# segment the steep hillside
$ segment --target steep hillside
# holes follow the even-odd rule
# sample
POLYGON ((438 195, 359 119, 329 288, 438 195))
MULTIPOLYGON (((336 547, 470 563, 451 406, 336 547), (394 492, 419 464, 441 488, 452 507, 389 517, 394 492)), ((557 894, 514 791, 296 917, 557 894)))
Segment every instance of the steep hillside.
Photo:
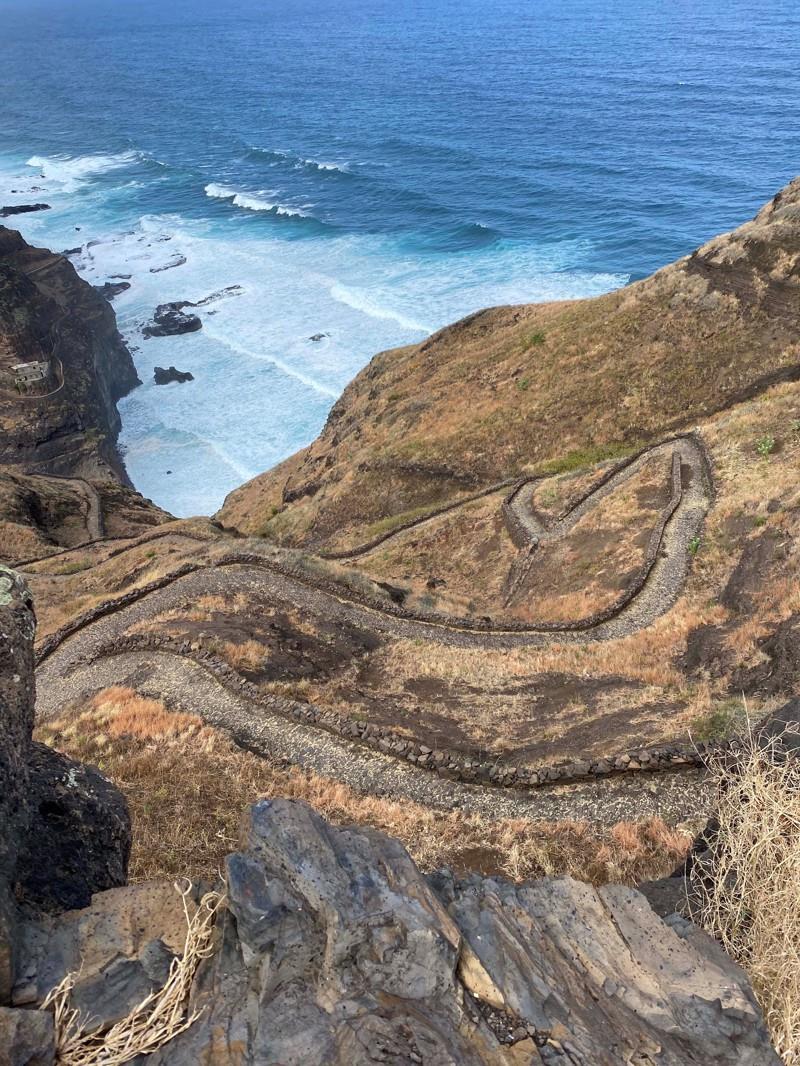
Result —
POLYGON ((17 232, 0 226, 0 468, 86 476, 127 480, 115 446, 120 424, 115 402, 139 383, 130 354, 117 330, 115 316, 109 303, 78 275, 66 257, 28 245, 17 232), (42 380, 25 381, 26 369, 33 365, 41 366, 42 380))
POLYGON ((139 383, 131 356, 117 329, 115 314, 108 301, 78 275, 66 257, 28 245, 17 232, 0 226, 0 562, 12 562, 47 555, 66 547, 124 533, 134 534, 169 517, 131 488, 115 444, 121 423, 115 402, 139 383))
POLYGON ((319 439, 291 459, 230 494, 219 516, 225 525, 283 543, 327 549, 358 544, 421 511, 523 472, 567 470, 634 451, 644 443, 759 392, 766 384, 800 377, 800 179, 794 180, 749 222, 642 281, 597 299, 485 310, 439 332, 420 345, 377 355, 337 402, 319 439))
MULTIPOLYGON (((155 1066, 282 1064, 286 1066, 499 1066, 646 1063, 665 1066, 779 1066, 747 975, 709 937, 676 914, 662 921, 640 893, 619 885, 597 889, 567 878, 546 878, 523 885, 475 876, 460 881, 448 869, 426 879, 400 843, 364 826, 333 827, 304 804, 277 799, 256 802, 243 821, 238 849, 225 859, 225 882, 210 896, 200 882, 125 884, 132 828, 125 799, 103 774, 32 740, 34 616, 30 594, 19 576, 0 567, 0 929, 0 1061, 11 1066, 132 1061, 138 1051, 155 1066), (54 1010, 48 994, 60 987, 54 1010)), ((162 712, 161 751, 170 748, 169 713, 162 712)), ((119 740, 125 723, 108 718, 108 731, 119 740)), ((197 751, 210 751, 209 737, 197 735, 197 751)))

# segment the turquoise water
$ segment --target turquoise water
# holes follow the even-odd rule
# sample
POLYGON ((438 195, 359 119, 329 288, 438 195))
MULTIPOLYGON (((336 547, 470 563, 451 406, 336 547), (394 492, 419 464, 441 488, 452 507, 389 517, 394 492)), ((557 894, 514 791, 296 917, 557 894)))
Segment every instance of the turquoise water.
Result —
POLYGON ((0 203, 46 200, 53 210, 12 220, 28 239, 59 248, 81 248, 72 261, 91 282, 129 273, 132 287, 114 303, 145 384, 121 403, 125 462, 138 489, 179 515, 213 511, 232 488, 314 438, 340 390, 377 350, 417 341, 446 322, 487 304, 593 295, 640 277, 748 216, 800 169, 800 15, 796 3, 571 0, 532 2, 329 0, 114 2, 110 0, 0 0, 0 203), (206 306, 200 334, 144 340, 139 330, 160 301, 201 298, 232 284, 244 291, 206 306), (152 384, 152 366, 171 364, 195 374, 194 383, 158 387, 152 384))

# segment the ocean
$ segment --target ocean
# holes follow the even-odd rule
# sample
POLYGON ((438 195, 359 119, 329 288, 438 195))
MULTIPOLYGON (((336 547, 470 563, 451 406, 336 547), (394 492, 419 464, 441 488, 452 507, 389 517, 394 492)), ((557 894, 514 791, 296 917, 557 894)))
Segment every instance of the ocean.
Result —
POLYGON ((800 9, 794 0, 538 0, 129 0, 0 0, 0 204, 46 201, 53 209, 8 220, 32 242, 73 252, 75 266, 93 284, 128 275, 132 287, 113 302, 144 384, 121 402, 123 456, 135 487, 177 515, 214 512, 230 490, 314 439, 342 388, 377 351, 410 343, 484 305, 593 296, 641 277, 744 219, 800 170, 800 9), (202 307, 203 331, 173 338, 142 338, 141 329, 160 302, 201 299, 234 285, 242 288, 202 307), (174 365, 195 375, 192 383, 155 386, 152 367, 174 365))

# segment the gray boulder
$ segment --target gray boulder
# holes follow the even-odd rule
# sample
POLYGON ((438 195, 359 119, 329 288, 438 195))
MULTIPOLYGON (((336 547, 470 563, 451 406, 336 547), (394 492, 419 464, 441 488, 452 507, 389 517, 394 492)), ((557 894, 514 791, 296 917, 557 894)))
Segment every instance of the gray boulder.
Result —
POLYGON ((779 1066, 745 975, 703 932, 677 916, 663 923, 637 891, 618 886, 596 889, 568 878, 548 878, 520 886, 476 876, 459 883, 446 872, 426 880, 399 843, 367 828, 334 828, 301 802, 264 801, 253 806, 245 824, 243 849, 227 860, 229 911, 220 921, 218 954, 199 979, 194 1000, 205 1011, 196 1025, 150 1059, 150 1066, 186 1066, 199 1062, 295 1066, 365 1066, 376 1063, 469 1066, 540 1064, 608 1066, 634 1062, 640 1066, 779 1066))

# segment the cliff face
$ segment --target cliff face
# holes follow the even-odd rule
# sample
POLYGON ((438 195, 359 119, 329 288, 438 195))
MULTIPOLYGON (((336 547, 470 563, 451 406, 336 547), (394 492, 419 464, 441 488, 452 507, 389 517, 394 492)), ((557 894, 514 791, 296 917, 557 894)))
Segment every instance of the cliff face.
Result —
POLYGON ((800 179, 796 179, 746 224, 643 281, 597 299, 485 310, 444 329, 419 345, 378 355, 354 380, 333 409, 320 438, 285 463, 230 494, 219 516, 226 525, 296 545, 328 547, 350 531, 354 543, 368 538, 376 524, 547 463, 557 470, 632 450, 640 443, 723 408, 773 382, 800 377, 800 179))
POLYGON ((139 383, 129 351, 120 337, 111 305, 78 276, 72 265, 62 256, 28 245, 18 232, 0 226, 0 466, 53 473, 127 479, 115 446, 121 424, 115 403, 139 383), (17 388, 14 365, 43 362, 49 366, 46 381, 31 388, 17 388))

